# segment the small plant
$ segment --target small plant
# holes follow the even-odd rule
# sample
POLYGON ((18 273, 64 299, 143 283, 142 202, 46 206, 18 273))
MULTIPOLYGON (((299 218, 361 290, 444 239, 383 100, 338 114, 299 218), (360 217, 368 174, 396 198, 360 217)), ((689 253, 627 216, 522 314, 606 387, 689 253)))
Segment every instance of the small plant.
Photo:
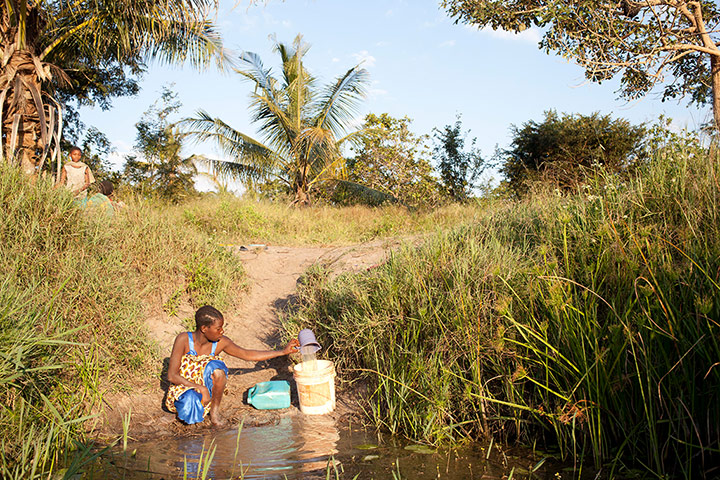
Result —
POLYGON ((184 328, 184 331, 194 331, 196 326, 194 317, 190 316, 183 318, 183 319, 181 323, 183 328, 184 328))
MULTIPOLYGON (((217 446, 214 444, 214 440, 212 440, 207 451, 204 443, 197 462, 195 480, 207 480, 210 471, 217 446)), ((183 480, 190 480, 188 469, 187 456, 184 456, 183 480)))
POLYGON ((178 307, 179 307, 182 295, 184 292, 182 288, 181 288, 174 291, 173 293, 163 305, 163 310, 170 316, 176 316, 178 307))
POLYGON ((123 416, 122 426, 123 428, 122 442, 123 446, 123 452, 127 451, 127 446, 129 435, 129 431, 132 412, 132 408, 129 408, 127 412, 123 416))

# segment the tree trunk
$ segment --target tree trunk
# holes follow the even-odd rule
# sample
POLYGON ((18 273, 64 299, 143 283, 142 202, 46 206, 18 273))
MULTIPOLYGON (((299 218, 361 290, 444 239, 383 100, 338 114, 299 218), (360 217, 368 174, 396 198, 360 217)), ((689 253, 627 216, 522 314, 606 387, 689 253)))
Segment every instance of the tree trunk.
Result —
POLYGON ((44 146, 40 135, 41 121, 37 101, 42 109, 40 97, 42 90, 41 82, 36 72, 36 68, 30 53, 26 51, 16 51, 10 59, 4 72, 1 84, 3 88, 9 87, 2 110, 3 114, 1 122, 4 152, 7 161, 13 161, 20 164, 23 171, 29 174, 34 174, 37 163, 37 154, 44 146))
POLYGON ((308 192, 301 189, 297 189, 295 193, 295 197, 291 204, 291 205, 296 206, 302 206, 300 207, 310 206, 312 203, 308 192))
POLYGON ((714 125, 716 130, 720 132, 720 55, 710 55, 711 67, 711 81, 712 89, 713 109, 714 125))

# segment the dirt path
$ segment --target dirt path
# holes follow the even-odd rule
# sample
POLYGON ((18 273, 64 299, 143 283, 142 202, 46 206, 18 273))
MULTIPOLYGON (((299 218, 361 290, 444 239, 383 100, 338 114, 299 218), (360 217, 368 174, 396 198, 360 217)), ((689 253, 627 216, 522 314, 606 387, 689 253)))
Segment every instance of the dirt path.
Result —
MULTIPOLYGON (((361 271, 380 263, 385 259, 390 251, 399 246, 399 241, 376 241, 345 247, 288 247, 272 246, 248 248, 232 247, 242 260, 250 285, 248 295, 241 300, 236 310, 225 312, 225 334, 244 348, 264 350, 282 347, 278 314, 293 301, 298 279, 311 265, 319 263, 329 268, 335 273, 361 271)), ((188 318, 193 312, 187 307, 180 311, 178 317, 169 317, 163 313, 159 313, 146 320, 150 333, 158 342, 163 363, 158 379, 133 382, 126 392, 106 394, 103 408, 99 411, 98 421, 88 427, 106 438, 116 436, 123 432, 123 419, 130 413, 130 435, 137 438, 167 434, 190 434, 207 429, 209 422, 188 427, 182 424, 162 406, 167 385, 165 380, 168 356, 175 336, 184 329, 179 318, 188 318)), ((226 363, 230 371, 227 394, 223 400, 223 413, 233 426, 243 421, 245 425, 258 424, 273 421, 279 415, 299 415, 295 393, 293 388, 293 407, 277 411, 258 411, 246 403, 247 389, 259 382, 279 379, 292 380, 291 361, 286 357, 264 362, 253 363, 225 356, 226 363)), ((338 394, 338 407, 332 415, 338 418, 354 411, 355 407, 351 398, 339 389, 338 394)))

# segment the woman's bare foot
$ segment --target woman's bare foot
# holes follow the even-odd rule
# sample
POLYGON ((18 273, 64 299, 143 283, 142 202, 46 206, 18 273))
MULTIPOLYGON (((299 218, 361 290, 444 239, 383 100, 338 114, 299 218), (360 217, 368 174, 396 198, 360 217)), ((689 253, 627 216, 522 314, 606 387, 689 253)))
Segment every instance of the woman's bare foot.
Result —
POLYGON ((214 427, 222 427, 226 425, 227 423, 218 412, 217 413, 214 409, 210 411, 210 418, 211 422, 214 427))

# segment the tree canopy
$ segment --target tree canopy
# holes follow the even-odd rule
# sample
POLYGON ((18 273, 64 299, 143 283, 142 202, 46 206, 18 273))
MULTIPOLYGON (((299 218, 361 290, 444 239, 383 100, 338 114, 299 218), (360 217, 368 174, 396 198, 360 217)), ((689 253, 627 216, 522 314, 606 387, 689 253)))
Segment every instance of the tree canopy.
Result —
POLYGON ((467 149, 465 144, 469 131, 463 133, 461 117, 459 114, 454 125, 447 125, 442 129, 435 128, 433 137, 434 143, 433 152, 441 177, 446 194, 456 201, 463 201, 467 200, 478 179, 483 172, 485 166, 479 149, 475 148, 476 138, 472 139, 467 149))
POLYGON ((271 70, 265 67, 257 54, 250 52, 241 54, 239 67, 236 72, 255 85, 255 90, 251 95, 251 109, 253 120, 259 127, 259 138, 236 130, 219 118, 214 118, 202 110, 196 117, 185 121, 189 133, 199 141, 213 141, 229 159, 212 161, 216 168, 246 181, 281 182, 294 196, 293 204, 306 205, 311 203, 311 193, 321 182, 343 176, 344 161, 339 148, 346 142, 358 141, 360 131, 352 129, 352 121, 360 102, 364 97, 368 76, 366 71, 358 66, 352 67, 333 82, 323 87, 318 87, 316 80, 305 67, 303 60, 310 46, 298 35, 291 45, 275 42, 274 49, 280 56, 281 68, 279 77, 273 76, 271 70))
POLYGON ((135 77, 143 71, 147 60, 154 59, 170 63, 181 63, 188 60, 195 66, 204 66, 223 56, 221 41, 208 17, 219 0, 80 0, 73 2, 58 0, 6 0, 0 10, 0 40, 2 44, 0 83, 1 157, 18 158, 25 171, 31 172, 46 160, 51 144, 55 145, 56 155, 62 130, 62 108, 68 101, 75 100, 80 104, 98 104, 105 108, 113 96, 137 92, 135 77))
POLYGON ((720 124, 720 6, 713 0, 585 0, 581 1, 549 0, 443 0, 442 5, 455 20, 478 26, 518 32, 532 26, 541 27, 545 32, 539 46, 548 52, 554 51, 584 67, 587 79, 599 82, 621 74, 620 94, 628 99, 644 95, 658 85, 662 89, 663 99, 688 96, 691 102, 699 104, 712 104, 716 129, 720 124))
POLYGON ((645 158, 644 144, 645 130, 644 126, 634 126, 624 119, 613 119, 608 115, 603 116, 596 113, 588 116, 567 114, 559 115, 554 111, 547 111, 542 122, 528 121, 520 127, 511 126, 512 140, 510 148, 500 153, 502 163, 501 168, 510 189, 517 195, 521 195, 527 191, 530 183, 536 181, 550 182, 562 189, 573 187, 585 178, 595 167, 600 166, 611 172, 624 172, 645 158))
POLYGON ((372 204, 378 204, 389 201, 393 202, 397 201, 408 206, 416 207, 436 204, 440 200, 439 184, 433 173, 429 151, 425 145, 427 137, 414 135, 410 130, 411 118, 395 118, 386 113, 378 115, 369 113, 365 118, 364 133, 361 144, 354 148, 356 155, 347 160, 347 178, 350 183, 341 182, 338 186, 339 193, 346 193, 345 201, 372 204))
POLYGON ((136 125, 137 134, 135 148, 141 155, 127 155, 123 175, 124 179, 141 194, 154 196, 175 202, 183 198, 196 193, 193 177, 197 172, 192 156, 186 158, 180 157, 183 135, 174 124, 170 122, 170 117, 177 112, 181 105, 175 93, 169 87, 164 87, 160 99, 151 106, 136 125))

